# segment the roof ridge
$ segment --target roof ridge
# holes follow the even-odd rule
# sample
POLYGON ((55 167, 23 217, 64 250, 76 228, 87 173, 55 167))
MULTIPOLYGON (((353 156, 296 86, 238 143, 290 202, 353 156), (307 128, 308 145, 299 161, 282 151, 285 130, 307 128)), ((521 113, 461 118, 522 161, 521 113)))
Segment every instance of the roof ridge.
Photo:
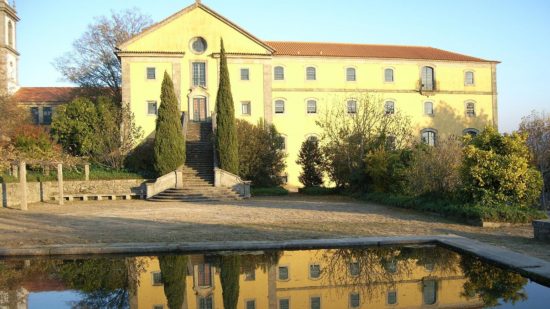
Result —
POLYGON ((379 44, 363 43, 359 43, 337 42, 326 42, 306 41, 264 41, 267 43, 289 43, 310 44, 323 44, 342 45, 346 45, 367 46, 383 46, 404 47, 426 48, 435 48, 430 46, 413 45, 409 45, 387 44, 379 44))

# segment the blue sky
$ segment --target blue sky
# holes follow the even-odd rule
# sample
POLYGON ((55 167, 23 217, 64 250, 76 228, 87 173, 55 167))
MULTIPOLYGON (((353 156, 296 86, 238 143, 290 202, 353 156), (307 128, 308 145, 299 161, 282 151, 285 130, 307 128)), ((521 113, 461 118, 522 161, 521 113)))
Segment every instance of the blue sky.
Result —
MULTIPOLYGON (((550 1, 542 0, 471 0, 453 1, 431 0, 402 0, 388 1, 355 0, 339 1, 287 0, 269 1, 247 0, 203 0, 205 4, 262 39, 269 40, 340 42, 430 46, 502 62, 498 67, 499 113, 500 131, 511 131, 517 128, 522 116, 528 115, 532 109, 550 111, 550 1)), ((67 85, 51 64, 55 58, 70 50, 72 42, 82 34, 95 16, 107 15, 112 11, 135 7, 152 16, 154 21, 159 21, 194 2, 189 0, 95 0, 91 1, 75 0, 16 0, 17 10, 21 20, 18 26, 18 49, 21 53, 20 64, 20 82, 22 86, 56 86, 67 85)))

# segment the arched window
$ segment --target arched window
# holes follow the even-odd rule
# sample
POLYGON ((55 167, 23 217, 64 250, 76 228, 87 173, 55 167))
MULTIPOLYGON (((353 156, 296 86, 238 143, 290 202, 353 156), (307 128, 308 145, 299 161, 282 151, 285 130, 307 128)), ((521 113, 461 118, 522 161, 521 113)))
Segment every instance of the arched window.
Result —
POLYGON ((470 135, 472 137, 476 137, 479 133, 480 132, 476 129, 474 128, 468 128, 463 131, 463 135, 470 135))
POLYGON ((285 112, 285 104, 284 100, 276 100, 275 103, 275 114, 284 114, 285 112))
POLYGON ((385 82, 394 82, 394 70, 390 68, 386 68, 384 72, 385 80, 385 82))
POLYGON ((465 72, 465 85, 469 86, 474 85, 474 72, 470 71, 466 71, 468 72, 465 72))
POLYGON ((475 117, 476 115, 475 102, 466 102, 466 108, 465 106, 466 112, 466 116, 469 117, 475 117))
POLYGON ((319 140, 319 138, 314 134, 312 134, 308 136, 307 139, 309 141, 317 143, 319 140))
POLYGON ((384 106, 385 112, 386 115, 390 115, 395 113, 395 102, 393 101, 386 101, 384 106))
POLYGON ((433 102, 425 102, 424 105, 424 114, 429 116, 433 116, 434 115, 434 111, 433 102))
POLYGON ((274 69, 274 79, 277 80, 284 80, 285 78, 285 76, 284 67, 280 66, 276 66, 274 69))
POLYGON ((312 81, 316 80, 316 68, 314 67, 307 67, 306 70, 306 79, 312 81))
POLYGON ((423 296, 424 304, 428 305, 432 305, 436 303, 437 301, 437 283, 435 280, 431 279, 429 280, 425 280, 422 282, 423 286, 422 290, 423 292, 423 296))
POLYGON ((431 91, 435 90, 435 85, 434 70, 432 67, 426 66, 422 68, 421 74, 422 90, 431 91))
POLYGON ((350 114, 356 114, 357 112, 357 101, 353 100, 348 100, 347 103, 347 113, 350 114))
POLYGON ((349 81, 356 81, 356 69, 354 68, 347 68, 346 71, 346 80, 349 81))
POLYGON ((13 37, 13 23, 10 21, 8 21, 8 44, 11 48, 12 47, 14 46, 13 37))
POLYGON ((317 101, 312 99, 308 100, 307 101, 307 114, 316 114, 317 112, 317 101))
POLYGON ((437 134, 436 130, 432 129, 425 129, 421 131, 421 139, 422 143, 423 143, 430 146, 435 146, 436 142, 437 134))

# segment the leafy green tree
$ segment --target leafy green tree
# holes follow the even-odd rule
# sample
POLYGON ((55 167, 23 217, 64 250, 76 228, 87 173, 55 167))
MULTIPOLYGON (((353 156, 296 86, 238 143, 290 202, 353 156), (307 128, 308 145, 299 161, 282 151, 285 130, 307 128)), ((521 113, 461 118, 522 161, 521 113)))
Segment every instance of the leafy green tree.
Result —
POLYGON ((384 147, 380 147, 370 151, 365 158, 365 172, 369 186, 369 190, 373 192, 398 193, 403 193, 406 187, 406 171, 410 168, 411 156, 411 150, 392 150, 384 147))
POLYGON ((240 256, 234 255, 230 256, 221 256, 221 268, 220 277, 222 288, 222 292, 224 307, 224 309, 236 309, 238 301, 239 295, 239 278, 241 265, 240 256))
POLYGON ((182 308, 186 289, 186 284, 187 266, 188 260, 187 256, 158 256, 164 287, 164 292, 168 302, 168 307, 172 309, 177 309, 182 308))
POLYGON ((180 120, 180 112, 178 109, 178 103, 172 80, 166 71, 165 72, 161 90, 161 102, 158 111, 158 116, 156 124, 156 131, 154 145, 154 169, 159 176, 164 175, 175 170, 184 164, 186 156, 185 149, 185 140, 183 133, 182 124, 180 120))
POLYGON ((252 181, 253 186, 258 187, 271 187, 280 185, 282 183, 281 174, 284 170, 286 166, 285 162, 286 154, 284 150, 284 140, 277 131, 274 125, 268 125, 261 119, 257 125, 253 125, 243 120, 237 120, 236 125, 237 125, 240 167, 238 175, 244 179, 252 181))
POLYGON ((539 171, 530 166, 530 157, 529 150, 526 144, 526 135, 515 133, 508 135, 502 135, 492 127, 488 127, 477 136, 468 141, 463 151, 463 158, 461 172, 464 196, 468 201, 490 206, 500 207, 504 205, 525 206, 532 206, 538 203, 542 188, 542 178, 539 171))
POLYGON ((323 178, 322 169, 323 159, 322 154, 319 147, 317 139, 311 138, 307 138, 302 144, 298 158, 296 163, 302 165, 302 172, 299 177, 300 182, 306 187, 313 187, 320 186, 323 182, 323 178))
POLYGON ((220 63, 220 75, 219 86, 216 101, 216 148, 219 166, 222 169, 234 174, 239 174, 239 160, 237 134, 235 125, 234 106, 231 90, 230 80, 224 46, 222 38, 221 42, 220 63))
POLYGON ((57 108, 54 114, 51 128, 53 137, 61 144, 64 150, 75 156, 91 156, 98 143, 98 135, 96 131, 99 127, 100 120, 94 103, 89 98, 76 98, 67 105, 63 105, 57 108))

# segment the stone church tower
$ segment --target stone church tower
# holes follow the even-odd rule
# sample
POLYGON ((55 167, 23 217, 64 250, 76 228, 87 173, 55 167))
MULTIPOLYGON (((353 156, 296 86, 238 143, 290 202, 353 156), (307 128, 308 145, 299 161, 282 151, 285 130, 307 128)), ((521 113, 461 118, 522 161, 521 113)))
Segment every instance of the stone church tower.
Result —
POLYGON ((13 94, 19 87, 18 70, 19 54, 17 50, 16 39, 16 26, 19 18, 15 9, 15 3, 7 0, 0 0, 0 92, 13 94))

